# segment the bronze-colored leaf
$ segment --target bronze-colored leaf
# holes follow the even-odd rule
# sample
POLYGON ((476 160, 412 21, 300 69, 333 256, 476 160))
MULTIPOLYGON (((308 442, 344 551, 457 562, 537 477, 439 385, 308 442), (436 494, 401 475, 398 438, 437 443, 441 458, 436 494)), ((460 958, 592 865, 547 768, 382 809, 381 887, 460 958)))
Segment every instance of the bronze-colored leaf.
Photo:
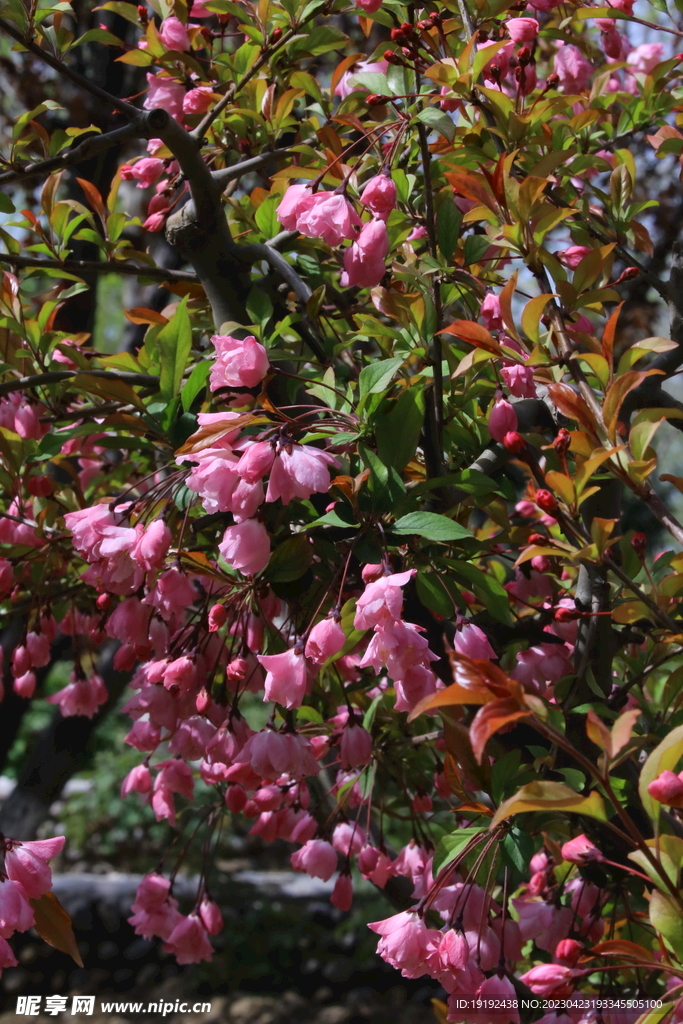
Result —
POLYGON ((47 943, 58 950, 71 956, 78 966, 83 967, 83 962, 76 941, 70 916, 62 906, 53 892, 48 892, 38 898, 31 898, 30 902, 33 909, 35 921, 34 927, 39 936, 47 943))

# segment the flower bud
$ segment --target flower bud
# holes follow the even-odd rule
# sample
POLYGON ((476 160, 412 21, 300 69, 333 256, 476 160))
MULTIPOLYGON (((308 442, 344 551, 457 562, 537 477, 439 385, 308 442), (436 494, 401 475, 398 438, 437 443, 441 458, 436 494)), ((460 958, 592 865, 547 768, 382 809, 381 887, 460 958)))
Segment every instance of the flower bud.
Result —
POLYGON ((549 490, 543 489, 536 490, 535 502, 542 511, 547 513, 551 513, 557 510, 558 506, 555 498, 549 490))
POLYGON ((210 608, 208 616, 208 626, 209 632, 215 632, 227 621, 227 611, 224 605, 217 603, 210 608))
POLYGON ((679 776, 669 770, 665 770, 648 785, 648 794, 659 802, 672 807, 683 807, 683 782, 679 776))
POLYGON ((503 443, 506 449, 512 453, 516 453, 521 451, 526 448, 526 444, 522 436, 517 431, 508 431, 503 438, 503 443))
POLYGON ((566 452, 570 446, 571 442, 571 433, 564 428, 560 428, 553 442, 553 446, 558 454, 566 452))
POLYGON ((647 543, 647 538, 645 533, 640 531, 635 533, 631 539, 631 544, 633 549, 640 560, 644 560, 647 543))

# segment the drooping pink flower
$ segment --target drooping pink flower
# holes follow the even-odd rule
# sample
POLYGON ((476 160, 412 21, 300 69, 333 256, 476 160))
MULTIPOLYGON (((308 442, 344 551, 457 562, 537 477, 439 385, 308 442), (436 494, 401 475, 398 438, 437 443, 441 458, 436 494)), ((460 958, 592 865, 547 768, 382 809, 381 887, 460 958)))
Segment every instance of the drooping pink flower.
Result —
POLYGON ((485 327, 489 330, 502 330, 504 326, 501 309, 501 304, 499 295, 489 292, 485 297, 480 307, 480 315, 485 327))
POLYGON ((656 800, 663 804, 674 807, 683 807, 683 781, 679 776, 669 770, 665 770, 648 785, 648 794, 656 800))
POLYGON ((520 980, 526 984, 535 994, 550 997, 560 997, 570 994, 572 987, 572 981, 575 972, 571 968, 557 964, 541 964, 534 967, 521 976, 520 980))
POLYGON ((379 10, 382 4, 382 0, 355 0, 356 6, 361 8, 365 14, 370 14, 379 10))
POLYGON ((142 106, 148 110, 161 108, 165 110, 176 120, 181 120, 183 112, 183 100, 185 93, 184 86, 168 78, 147 73, 147 80, 149 89, 142 106))
POLYGON ((52 885, 51 871, 48 862, 62 850, 65 840, 64 835, 47 840, 30 841, 12 844, 5 854, 5 871, 9 879, 20 885, 28 897, 37 898, 50 890, 52 885))
POLYGON ((227 335, 214 335, 211 340, 216 350, 216 360, 210 372, 210 390, 214 391, 223 387, 256 387, 263 379, 267 373, 270 365, 265 348, 252 336, 240 339, 227 335))
POLYGON ((328 881, 337 869, 338 856, 333 846, 327 841, 320 839, 311 839, 291 855, 291 865, 294 870, 304 872, 313 877, 328 881))
POLYGON ((268 441, 260 441, 250 445, 242 452, 237 469, 239 476, 250 484, 260 481, 271 469, 275 456, 275 445, 268 441))
POLYGON ((365 845, 358 855, 357 864, 359 870, 363 877, 370 881, 379 888, 384 888, 388 879, 394 874, 392 862, 386 853, 373 846, 365 845))
POLYGON ((566 266, 572 270, 576 269, 583 258, 593 251, 590 247, 586 246, 574 245, 555 253, 556 257, 566 266))
POLYGON ((354 620, 354 628, 359 630, 370 629, 376 626, 391 623, 401 618, 403 603, 402 587, 406 585, 415 573, 415 570, 409 570, 402 573, 392 574, 380 578, 368 584, 357 602, 354 620))
POLYGON ((554 58, 554 72, 558 75, 561 85, 567 93, 580 93, 586 89, 590 80, 593 70, 591 65, 580 50, 572 44, 566 44, 556 50, 554 58))
POLYGON ((347 912, 351 909, 353 898, 353 885, 350 873, 346 871, 342 871, 339 875, 335 883, 330 899, 331 904, 341 911, 347 912))
POLYGON ((559 909, 552 904, 536 899, 513 899, 513 904, 518 914, 520 931, 523 941, 534 939, 539 948, 552 953, 562 939, 566 938, 571 928, 574 916, 571 908, 565 907, 559 909))
POLYGON ((305 208, 296 220, 296 230, 311 238, 321 237, 328 245, 336 246, 346 239, 356 238, 356 229, 361 222, 353 206, 345 196, 339 193, 319 192, 312 195, 312 203, 306 203, 305 208))
POLYGON ((31 663, 30 668, 45 667, 50 661, 50 643, 48 638, 44 633, 40 633, 33 631, 29 631, 26 637, 26 647, 31 663))
POLYGON ((581 864, 585 864, 591 862, 598 862, 604 860, 603 856, 596 846, 583 834, 566 843, 562 847, 562 855, 564 859, 572 863, 581 864))
POLYGON ((80 678, 76 673, 72 671, 70 683, 54 694, 46 698, 47 702, 59 705, 61 713, 64 717, 79 715, 92 718, 98 708, 108 700, 108 693, 103 680, 99 675, 94 674, 88 678, 80 678))
POLYGON ((466 622, 457 630, 453 641, 456 652, 471 658, 480 659, 492 659, 497 657, 496 653, 490 644, 483 630, 473 623, 466 622))
POLYGON ((178 18, 174 16, 170 16, 165 19, 159 32, 161 40, 167 50, 173 50, 182 52, 190 49, 190 40, 186 28, 178 18))
POLYGON ((536 388, 533 376, 533 368, 519 363, 512 363, 501 368, 501 374, 506 385, 511 395, 518 398, 532 398, 536 397, 536 388))
POLYGON ((15 931, 24 932, 34 924, 34 915, 26 892, 21 884, 10 878, 0 881, 0 936, 4 939, 10 938, 15 931))
POLYGON ((175 926, 168 937, 165 949, 173 954, 179 964, 198 963, 203 960, 210 961, 213 955, 213 949, 209 941, 206 928, 197 913, 192 913, 186 917, 182 917, 175 926))
POLYGON ((157 158, 144 158, 131 165, 123 165, 120 169, 121 178, 124 180, 138 180, 137 188, 145 188, 150 187, 158 181, 162 174, 164 169, 164 161, 157 158))
POLYGON ((159 937, 166 940, 182 918, 177 909, 178 903, 170 894, 171 882, 159 874, 151 873, 143 878, 137 889, 136 898, 132 905, 133 915, 128 920, 138 934, 145 938, 159 937))
POLYGON ((294 648, 277 655, 258 656, 257 660, 267 671, 264 687, 266 700, 271 700, 281 704, 288 708, 299 707, 303 701, 307 686, 307 671, 305 657, 301 652, 294 648))
POLYGON ((162 229, 167 213, 170 208, 170 201, 168 197, 165 193, 157 193, 150 201, 148 205, 147 216, 143 224, 143 228, 152 233, 158 232, 162 229))
POLYGON ((125 777, 121 786, 121 797, 124 798, 133 792, 143 795, 149 793, 152 788, 152 780, 149 768, 145 764, 135 766, 125 777))
POLYGON ((314 204, 314 195, 309 184, 296 184, 289 186, 276 210, 277 215, 283 227, 289 231, 298 230, 297 225, 299 218, 314 204))
POLYGON ((382 173, 370 179, 365 186, 362 193, 362 201, 376 217, 383 221, 387 220, 389 215, 396 205, 397 192, 395 182, 386 174, 382 173))
POLYGON ((347 639, 337 619, 333 615, 322 620, 315 625, 310 633, 306 644, 305 655, 316 664, 322 664, 341 650, 347 639))
POLYGON ((33 696, 37 683, 36 675, 31 670, 22 675, 15 677, 13 681, 13 690, 18 696, 29 699, 33 696))
POLYGON ((518 422, 516 413, 513 406, 503 398, 500 398, 495 401, 488 418, 488 429, 492 438, 501 443, 508 432, 515 432, 518 428, 518 422))
POLYGON ((308 445, 291 444, 283 447, 278 451, 272 466, 265 501, 270 502, 280 499, 284 505, 296 497, 306 499, 314 492, 326 492, 329 488, 331 479, 328 466, 338 466, 338 460, 328 453, 308 445))
POLYGON ((352 717, 342 732, 340 747, 340 762, 343 769, 357 768, 369 764, 372 758, 372 735, 352 717))
MULTIPOLYGON (((499 1024, 519 1024, 520 1019, 517 1007, 517 993, 511 980, 506 976, 500 977, 497 973, 483 980, 476 993, 478 999, 490 1000, 502 1008, 496 1012, 495 1017, 499 1024)), ((490 1012, 484 1015, 490 1016, 490 1012)))
POLYGON ((363 226, 359 236, 344 253, 344 270, 340 278, 341 287, 373 287, 380 283, 386 271, 384 261, 389 249, 389 238, 384 220, 374 219, 363 226))
POLYGON ((245 521, 227 528, 218 547, 221 557, 234 568, 246 575, 252 575, 264 569, 268 563, 271 549, 269 535, 264 525, 255 519, 246 519, 245 521))
POLYGON ((183 110, 184 114, 196 115, 204 113, 209 109, 213 102, 213 90, 209 87, 199 87, 188 90, 183 99, 183 110))
POLYGON ((147 571, 161 568, 173 538, 170 530, 161 518, 157 518, 147 527, 142 535, 138 540, 132 553, 132 557, 147 571))
POLYGON ((433 946, 441 941, 441 933, 434 929, 427 928, 422 920, 413 912, 407 911, 378 922, 371 923, 367 926, 381 936, 376 952, 388 963, 400 970, 404 977, 413 978, 420 977, 427 972, 427 959, 433 946))
POLYGON ((335 827, 332 837, 332 844, 337 851, 346 857, 354 856, 359 854, 366 841, 365 833, 362 827, 356 822, 340 822, 335 827))
POLYGON ((216 935, 223 929, 223 918, 220 909, 217 904, 205 895, 202 900, 198 909, 198 915, 204 927, 209 935, 216 935))
POLYGON ((530 42, 535 39, 539 31, 539 23, 535 18, 529 17, 518 17, 510 19, 506 23, 506 27, 509 35, 513 42, 518 43, 530 42))
POLYGON ((437 954, 440 967, 445 971, 462 970, 466 967, 469 960, 470 953, 468 944, 463 933, 450 928, 443 936, 438 945, 437 954))
POLYGON ((263 779, 276 780, 283 775, 288 775, 294 779, 300 779, 319 773, 320 767, 314 756, 310 743, 305 737, 295 733, 280 733, 267 728, 249 737, 239 753, 239 763, 249 763, 255 773, 263 779))

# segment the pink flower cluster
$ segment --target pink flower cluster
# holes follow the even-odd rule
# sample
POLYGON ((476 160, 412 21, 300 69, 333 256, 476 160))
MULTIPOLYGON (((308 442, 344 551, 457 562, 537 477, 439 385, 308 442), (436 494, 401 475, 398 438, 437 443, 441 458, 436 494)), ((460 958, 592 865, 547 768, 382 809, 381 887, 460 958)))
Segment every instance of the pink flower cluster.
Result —
POLYGON ((49 861, 60 852, 64 845, 65 836, 50 839, 24 842, 8 839, 1 840, 4 854, 4 871, 0 877, 0 969, 17 966, 17 961, 7 940, 16 932, 25 932, 35 924, 34 912, 29 900, 38 899, 51 890, 52 879, 49 861))
POLYGON ((204 893, 191 913, 185 916, 179 912, 177 900, 171 895, 171 882, 160 875, 154 872, 146 876, 138 887, 135 901, 132 906, 133 915, 129 920, 137 934, 145 938, 160 937, 164 942, 164 949, 175 956, 179 965, 211 960, 214 953, 208 936, 218 934, 223 926, 222 916, 217 905, 204 893))

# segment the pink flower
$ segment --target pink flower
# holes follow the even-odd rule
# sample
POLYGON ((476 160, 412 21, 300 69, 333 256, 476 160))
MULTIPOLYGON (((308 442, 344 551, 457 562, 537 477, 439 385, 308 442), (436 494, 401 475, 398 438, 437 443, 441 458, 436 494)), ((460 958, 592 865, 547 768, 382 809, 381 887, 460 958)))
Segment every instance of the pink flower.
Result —
POLYGON ((165 221, 167 212, 170 208, 170 202, 168 198, 165 194, 156 194, 150 201, 148 206, 147 217, 142 226, 149 232, 154 233, 161 230, 165 221))
POLYGON ((37 898, 50 890, 52 885, 52 877, 48 862, 62 850, 65 840, 64 835, 47 840, 27 842, 13 842, 5 855, 5 872, 10 879, 21 886, 28 897, 37 898))
POLYGON ((29 699, 33 696, 37 683, 36 674, 30 671, 14 678, 13 683, 13 688, 14 692, 21 697, 29 699))
POLYGON ((364 592, 357 602, 354 620, 354 628, 359 630, 370 629, 378 625, 385 625, 400 619, 403 606, 403 596, 402 589, 414 575, 416 570, 409 570, 405 572, 384 576, 367 585, 364 592))
POLYGON ((207 111, 213 102, 213 90, 209 87, 200 87, 190 89, 185 95, 183 99, 183 110, 184 114, 201 114, 207 111))
POLYGON ((143 188, 150 187, 158 181, 162 174, 164 169, 164 161, 156 158, 144 158, 131 165, 123 165, 120 170, 122 180, 128 180, 137 179, 138 183, 137 188, 143 188))
POLYGON ((159 34, 162 42, 167 50, 173 50, 182 52, 190 49, 190 40, 186 29, 177 17, 172 16, 165 19, 161 27, 159 34))
POLYGON ((15 931, 24 932, 34 924, 34 915, 26 892, 20 883, 9 878, 0 882, 0 936, 4 939, 10 938, 15 931))
POLYGON ((148 110, 160 108, 166 110, 175 120, 181 120, 183 111, 183 101, 185 90, 184 86, 175 82, 171 79, 147 73, 147 79, 149 90, 144 100, 143 107, 148 110))
POLYGON ((349 769, 364 766, 370 763, 372 756, 372 748, 373 744, 371 734, 352 717, 342 732, 340 748, 340 761, 342 769, 349 769))
POLYGON ((492 659, 497 657, 484 632, 473 623, 465 622, 456 633, 453 641, 456 652, 471 658, 480 659, 492 659))
POLYGON ((480 315, 487 330, 502 330, 504 326, 501 309, 500 296, 493 293, 488 293, 484 299, 480 307, 480 315))
POLYGON ((328 465, 338 466, 338 460, 328 453, 308 445, 289 444, 280 448, 272 466, 265 500, 269 502, 276 501, 279 497, 285 505, 295 497, 308 498, 313 492, 326 492, 329 488, 331 480, 328 465))
POLYGON ((567 93, 579 93, 584 91, 587 87, 593 71, 592 66, 577 47, 569 43, 557 49, 554 58, 554 71, 560 79, 560 84, 567 93))
POLYGON ((359 236, 344 253, 344 270, 339 281, 342 287, 373 287, 380 283, 386 271, 384 261, 389 249, 389 241, 386 226, 383 220, 375 219, 363 226, 359 236))
POLYGON ((533 376, 533 368, 518 363, 514 363, 501 368, 501 374, 506 385, 509 391, 514 397, 523 398, 536 398, 536 388, 533 376))
POLYGON ((349 873, 341 872, 336 881, 329 901, 338 909, 346 912, 351 909, 353 898, 353 886, 351 877, 349 873))
POLYGON ((336 871, 338 858, 335 850, 329 842, 321 839, 311 839, 291 855, 291 865, 294 870, 304 872, 313 877, 328 881, 336 871))
POLYGON ((254 483, 261 480, 265 474, 269 472, 275 458, 275 445, 268 441, 254 442, 246 448, 241 456, 237 469, 238 474, 247 482, 254 483))
POLYGON ((211 340, 216 349, 217 357, 210 374, 210 390, 215 391, 222 387, 256 387, 263 379, 267 373, 270 365, 265 348, 252 336, 242 339, 230 336, 214 335, 211 340))
POLYGON ((583 834, 564 844, 561 851, 564 860, 578 864, 584 864, 604 860, 603 856, 595 845, 583 834))
POLYGON ((154 520, 146 529, 135 545, 132 556, 145 570, 160 569, 163 565, 165 557, 173 540, 172 533, 161 518, 154 520))
POLYGON ((254 772, 262 778, 276 780, 283 775, 288 775, 292 778, 299 779, 319 773, 320 767, 313 754, 311 746, 306 738, 295 733, 280 733, 267 728, 249 738, 239 753, 239 763, 250 763, 254 772))
POLYGON ((45 634, 32 631, 26 635, 26 647, 31 663, 30 667, 34 668, 43 667, 50 662, 50 643, 48 638, 45 634))
POLYGON ((519 978, 536 994, 551 997, 555 997, 570 994, 574 972, 571 968, 555 964, 540 964, 527 972, 519 978))
POLYGON ((352 239, 356 237, 356 228, 361 223, 350 201, 343 194, 323 192, 313 194, 311 204, 307 203, 305 208, 297 219, 296 229, 308 237, 320 237, 331 246, 339 245, 344 239, 352 239))
POLYGON ((381 921, 371 923, 367 926, 381 936, 376 952, 388 963, 400 970, 404 977, 413 978, 420 977, 427 972, 427 959, 434 945, 441 941, 441 933, 433 929, 428 929, 423 922, 414 912, 406 911, 381 921))
POLYGON ((303 701, 307 686, 307 670, 304 654, 295 648, 276 655, 257 656, 257 660, 266 669, 265 690, 265 699, 275 701, 289 708, 299 707, 303 701))
POLYGON ((443 936, 438 946, 437 955, 440 968, 445 971, 463 970, 468 964, 470 953, 468 943, 463 933, 450 928, 443 936))
POLYGON ((664 51, 664 47, 662 43, 644 43, 634 48, 627 57, 627 63, 634 73, 648 74, 658 64, 663 61, 664 51))
POLYGON ((5 595, 11 591, 13 584, 13 568, 12 563, 5 558, 0 558, 0 595, 5 595))
POLYGON ((383 221, 387 220, 389 215, 396 205, 397 190, 393 180, 387 175, 382 173, 371 178, 364 187, 362 194, 362 201, 376 217, 383 221))
POLYGON ((556 257, 564 264, 572 270, 576 269, 583 258, 593 251, 591 247, 574 245, 555 253, 556 257))
POLYGON ((124 798, 134 791, 142 795, 149 793, 152 788, 152 780, 149 768, 145 765, 137 765, 127 774, 122 783, 121 788, 121 797, 124 798))
POLYGON ((553 953, 559 942, 566 937, 572 926, 573 918, 573 911, 568 907, 557 909, 554 905, 535 899, 513 899, 513 904, 519 916, 519 926, 523 942, 533 938, 540 949, 553 953))
POLYGON ((628 41, 618 31, 614 26, 606 31, 603 30, 601 41, 605 55, 615 60, 620 60, 622 56, 624 45, 629 46, 628 41))
POLYGON ((357 865, 360 873, 367 879, 380 888, 384 888, 388 879, 394 874, 391 860, 388 856, 377 848, 366 844, 358 854, 357 865))
POLYGON ((379 10, 382 5, 382 0, 355 0, 356 6, 361 8, 365 14, 370 14, 379 10))
POLYGON ((289 186, 276 210, 277 215, 284 228, 289 231, 298 230, 297 225, 299 219, 314 203, 315 197, 311 190, 310 184, 297 184, 289 186))
POLYGON ((508 432, 515 432, 518 428, 518 422, 516 413, 512 405, 503 398, 500 398, 495 401, 488 418, 488 427, 491 437, 501 443, 508 432))
MULTIPOLYGON (((494 1013, 497 1024, 506 1024, 510 1022, 514 1024, 519 1024, 519 1013, 516 1008, 517 1002, 517 993, 511 980, 507 977, 500 977, 496 973, 483 982, 476 991, 477 998, 490 1000, 498 1002, 501 1007, 513 1007, 499 1010, 494 1013)), ((484 1014, 483 1020, 489 1020, 491 1016, 491 1010, 484 1014)))
POLYGON ((571 661, 569 649, 565 645, 543 643, 518 654, 515 668, 511 671, 511 676, 531 688, 543 694, 547 685, 552 685, 565 675, 571 673, 571 661))
POLYGON ((223 917, 217 904, 205 895, 202 900, 198 909, 198 914, 201 921, 208 934, 215 935, 219 933, 223 927, 223 917))
POLYGON ((264 569, 268 563, 270 555, 270 539, 264 524, 254 519, 248 519, 243 522, 227 528, 218 549, 224 560, 234 568, 246 575, 252 575, 264 569))
POLYGON ((198 963, 203 960, 211 961, 213 954, 213 949, 209 941, 206 929, 198 914, 192 913, 186 917, 182 917, 168 937, 167 941, 166 950, 174 955, 179 964, 198 963))
POLYGON ((665 770, 648 785, 648 794, 656 800, 663 804, 674 807, 683 807, 683 781, 679 776, 669 770, 665 770))
POLYGON ((145 876, 138 887, 135 900, 132 906, 133 916, 128 919, 137 934, 145 938, 156 936, 166 940, 182 917, 177 910, 177 901, 170 896, 170 881, 157 874, 153 873, 145 876))
POLYGON ((426 228, 421 225, 418 225, 411 231, 407 239, 409 242, 413 241, 417 241, 427 237, 428 235, 426 228))
POLYGON ((359 854, 365 842, 366 837, 364 831, 357 822, 341 822, 334 828, 332 839, 332 844, 337 851, 346 857, 348 857, 359 854))
POLYGON ((518 43, 530 42, 535 39, 539 31, 539 23, 535 18, 529 17, 517 17, 509 20, 506 24, 509 35, 513 42, 518 43))
POLYGON ((311 631, 306 644, 305 655, 316 664, 322 664, 341 650, 346 642, 346 637, 337 619, 332 616, 318 622, 311 631))
POLYGON ((46 698, 47 702, 59 705, 61 713, 64 717, 80 715, 90 718, 94 715, 98 708, 108 700, 108 693, 103 680, 99 675, 94 674, 87 679, 79 677, 72 671, 70 683, 56 693, 46 698))

